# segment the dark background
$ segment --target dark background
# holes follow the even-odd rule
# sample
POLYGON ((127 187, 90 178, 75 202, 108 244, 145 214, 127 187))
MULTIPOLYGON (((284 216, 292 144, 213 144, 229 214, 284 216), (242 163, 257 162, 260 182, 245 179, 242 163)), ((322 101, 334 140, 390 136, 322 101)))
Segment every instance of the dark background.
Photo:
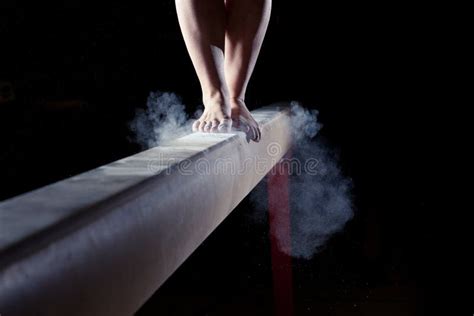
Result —
MULTIPOLYGON (((355 217, 342 233, 334 237, 324 250, 311 261, 294 260, 296 314, 317 315, 421 315, 440 310, 440 268, 438 263, 440 244, 436 222, 442 215, 435 207, 432 159, 429 149, 432 135, 428 131, 433 103, 426 96, 434 68, 430 67, 433 57, 425 47, 433 38, 435 26, 422 17, 429 16, 429 8, 405 4, 349 4, 306 1, 275 1, 269 29, 247 96, 249 108, 256 108, 273 102, 297 100, 305 106, 318 109, 324 127, 321 134, 339 152, 343 171, 354 180, 355 217)), ((69 0, 57 5, 41 3, 29 6, 2 1, 0 13, 0 199, 5 199, 139 151, 139 147, 128 139, 131 135, 127 126, 138 107, 144 107, 149 91, 170 91, 181 95, 191 114, 200 102, 199 86, 179 31, 173 2, 157 1, 147 4, 115 3, 104 8, 69 0)), ((166 310, 166 314, 219 315, 243 306, 254 313, 263 305, 260 315, 271 312, 271 279, 266 223, 250 225, 247 216, 253 210, 246 200, 185 264, 141 311, 144 316, 166 310)))

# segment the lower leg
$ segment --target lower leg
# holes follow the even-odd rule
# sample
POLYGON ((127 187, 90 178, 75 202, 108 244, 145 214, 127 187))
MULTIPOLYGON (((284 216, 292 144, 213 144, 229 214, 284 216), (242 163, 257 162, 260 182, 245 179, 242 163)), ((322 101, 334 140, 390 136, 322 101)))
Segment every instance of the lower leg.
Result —
POLYGON ((251 115, 245 104, 245 95, 248 83, 250 79, 256 63, 263 41, 270 17, 271 7, 271 0, 226 0, 227 18, 227 26, 225 36, 225 61, 224 65, 226 82, 229 92, 229 100, 231 104, 232 114, 232 118, 239 121, 241 117, 248 123, 254 134, 254 139, 258 140, 260 137, 260 131, 257 124, 251 115))
POLYGON ((225 6, 222 0, 176 0, 176 6, 179 22, 184 40, 201 85, 203 101, 205 109, 201 117, 197 120, 193 126, 193 130, 208 131, 226 131, 230 130, 231 122, 230 117, 231 113, 224 73, 224 45, 226 18, 225 6))

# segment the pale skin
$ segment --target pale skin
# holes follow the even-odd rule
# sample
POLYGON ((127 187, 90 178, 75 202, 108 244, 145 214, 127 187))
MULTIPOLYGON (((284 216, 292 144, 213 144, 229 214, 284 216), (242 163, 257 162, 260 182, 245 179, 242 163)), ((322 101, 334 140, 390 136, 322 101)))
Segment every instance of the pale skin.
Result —
POLYGON ((185 43, 201 85, 203 103, 205 108, 203 114, 193 123, 193 131, 208 132, 230 132, 232 127, 243 129, 252 140, 259 141, 262 136, 258 125, 247 108, 245 101, 246 90, 257 60, 263 41, 270 17, 271 7, 271 0, 175 0, 179 22, 185 43))

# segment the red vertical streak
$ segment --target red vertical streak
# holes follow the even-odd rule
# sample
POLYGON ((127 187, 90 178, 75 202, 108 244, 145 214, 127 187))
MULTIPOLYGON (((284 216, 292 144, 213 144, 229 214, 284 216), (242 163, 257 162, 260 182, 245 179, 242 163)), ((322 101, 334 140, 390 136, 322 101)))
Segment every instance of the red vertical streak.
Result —
POLYGON ((270 229, 272 267, 275 311, 275 315, 280 316, 289 316, 293 315, 292 267, 291 257, 285 253, 291 253, 290 216, 289 200, 288 177, 288 164, 278 162, 268 176, 268 201, 270 229), (279 249, 286 249, 284 253, 279 249))

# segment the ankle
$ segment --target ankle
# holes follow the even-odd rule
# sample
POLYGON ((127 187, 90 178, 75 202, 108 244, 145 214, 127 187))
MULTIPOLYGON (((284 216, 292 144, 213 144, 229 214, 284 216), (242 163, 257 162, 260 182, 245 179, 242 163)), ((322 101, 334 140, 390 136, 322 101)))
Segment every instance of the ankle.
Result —
POLYGON ((245 97, 241 97, 237 96, 238 97, 232 96, 231 97, 230 95, 229 100, 233 102, 245 103, 245 97))
POLYGON ((227 98, 227 94, 225 91, 221 90, 216 90, 207 92, 204 93, 203 91, 202 100, 206 108, 208 105, 217 104, 222 104, 226 103, 227 98))
POLYGON ((233 107, 240 107, 245 106, 245 99, 242 97, 230 97, 229 100, 232 108, 233 107))

